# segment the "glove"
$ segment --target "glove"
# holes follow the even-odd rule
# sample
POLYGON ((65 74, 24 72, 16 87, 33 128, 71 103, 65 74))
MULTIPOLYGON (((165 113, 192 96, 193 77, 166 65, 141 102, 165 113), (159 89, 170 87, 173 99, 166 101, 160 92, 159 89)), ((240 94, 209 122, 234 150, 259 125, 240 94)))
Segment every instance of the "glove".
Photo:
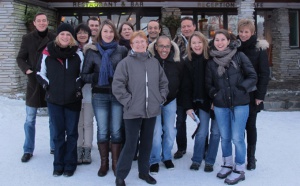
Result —
POLYGON ((48 85, 49 87, 48 83, 44 83, 42 86, 45 91, 49 90, 48 89, 48 85))

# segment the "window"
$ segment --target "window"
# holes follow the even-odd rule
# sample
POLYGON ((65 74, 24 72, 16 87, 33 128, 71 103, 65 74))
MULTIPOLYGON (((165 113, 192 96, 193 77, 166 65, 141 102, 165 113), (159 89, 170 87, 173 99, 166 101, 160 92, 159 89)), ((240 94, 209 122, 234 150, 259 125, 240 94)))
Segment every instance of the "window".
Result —
POLYGON ((293 10, 289 12, 290 31, 289 39, 290 45, 290 47, 299 47, 299 12, 294 10, 293 10))

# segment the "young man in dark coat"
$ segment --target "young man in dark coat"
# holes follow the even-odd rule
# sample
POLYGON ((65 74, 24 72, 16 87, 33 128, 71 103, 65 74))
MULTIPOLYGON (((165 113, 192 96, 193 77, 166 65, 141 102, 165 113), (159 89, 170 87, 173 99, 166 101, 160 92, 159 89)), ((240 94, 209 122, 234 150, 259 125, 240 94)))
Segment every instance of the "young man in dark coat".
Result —
MULTIPOLYGON (((42 87, 38 83, 36 77, 36 66, 39 58, 43 50, 49 41, 53 41, 56 36, 48 31, 48 24, 49 22, 46 15, 43 13, 38 13, 35 17, 33 23, 36 29, 30 33, 23 36, 21 46, 16 60, 21 71, 28 76, 26 95, 26 120, 24 126, 25 136, 25 140, 23 148, 24 153, 21 159, 22 162, 28 162, 33 155, 35 140, 35 128, 37 109, 41 107, 46 107, 45 96, 45 92, 42 87)), ((50 123, 49 127, 50 129, 50 147, 52 151, 54 149, 52 128, 50 123)))

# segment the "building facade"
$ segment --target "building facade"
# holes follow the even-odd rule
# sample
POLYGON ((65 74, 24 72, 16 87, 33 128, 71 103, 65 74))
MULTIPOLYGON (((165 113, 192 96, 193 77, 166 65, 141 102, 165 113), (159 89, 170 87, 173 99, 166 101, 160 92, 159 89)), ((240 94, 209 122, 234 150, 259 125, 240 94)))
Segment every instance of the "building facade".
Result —
MULTIPOLYGON (((240 18, 249 18, 254 20, 256 24, 256 33, 258 38, 265 39, 270 43, 269 56, 273 81, 288 81, 292 80, 300 82, 300 4, 299 0, 287 0, 283 1, 275 0, 207 0, 167 1, 153 0, 139 1, 121 0, 105 1, 97 0, 93 2, 85 0, 2 0, 0 3, 0 93, 16 94, 24 91, 26 86, 27 79, 19 69, 16 62, 16 58, 21 42, 22 36, 28 32, 22 18, 27 12, 30 9, 38 7, 49 16, 49 27, 53 32, 61 21, 74 25, 84 22, 91 16, 96 16, 101 20, 109 18, 115 23, 117 27, 124 21, 131 21, 136 30, 146 30, 147 23, 151 20, 162 20, 167 15, 192 16, 197 24, 197 29, 209 38, 213 36, 215 30, 222 28, 228 29, 232 33, 237 34, 237 23, 240 18)), ((163 26, 163 32, 169 35, 169 29, 163 26)), ((179 34, 180 29, 176 30, 179 34)))

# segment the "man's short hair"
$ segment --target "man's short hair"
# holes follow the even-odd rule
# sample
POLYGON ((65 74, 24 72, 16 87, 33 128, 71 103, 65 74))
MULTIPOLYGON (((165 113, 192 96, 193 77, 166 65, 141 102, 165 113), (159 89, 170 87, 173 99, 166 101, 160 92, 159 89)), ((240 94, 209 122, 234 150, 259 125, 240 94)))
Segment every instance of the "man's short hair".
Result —
POLYGON ((93 16, 94 17, 89 17, 88 21, 87 19, 87 23, 88 25, 90 20, 97 21, 98 21, 100 26, 101 23, 100 18, 95 17, 93 16))
POLYGON ((197 25, 196 24, 193 18, 188 16, 184 16, 186 17, 181 18, 181 23, 186 20, 188 20, 192 21, 193 25, 197 25))

